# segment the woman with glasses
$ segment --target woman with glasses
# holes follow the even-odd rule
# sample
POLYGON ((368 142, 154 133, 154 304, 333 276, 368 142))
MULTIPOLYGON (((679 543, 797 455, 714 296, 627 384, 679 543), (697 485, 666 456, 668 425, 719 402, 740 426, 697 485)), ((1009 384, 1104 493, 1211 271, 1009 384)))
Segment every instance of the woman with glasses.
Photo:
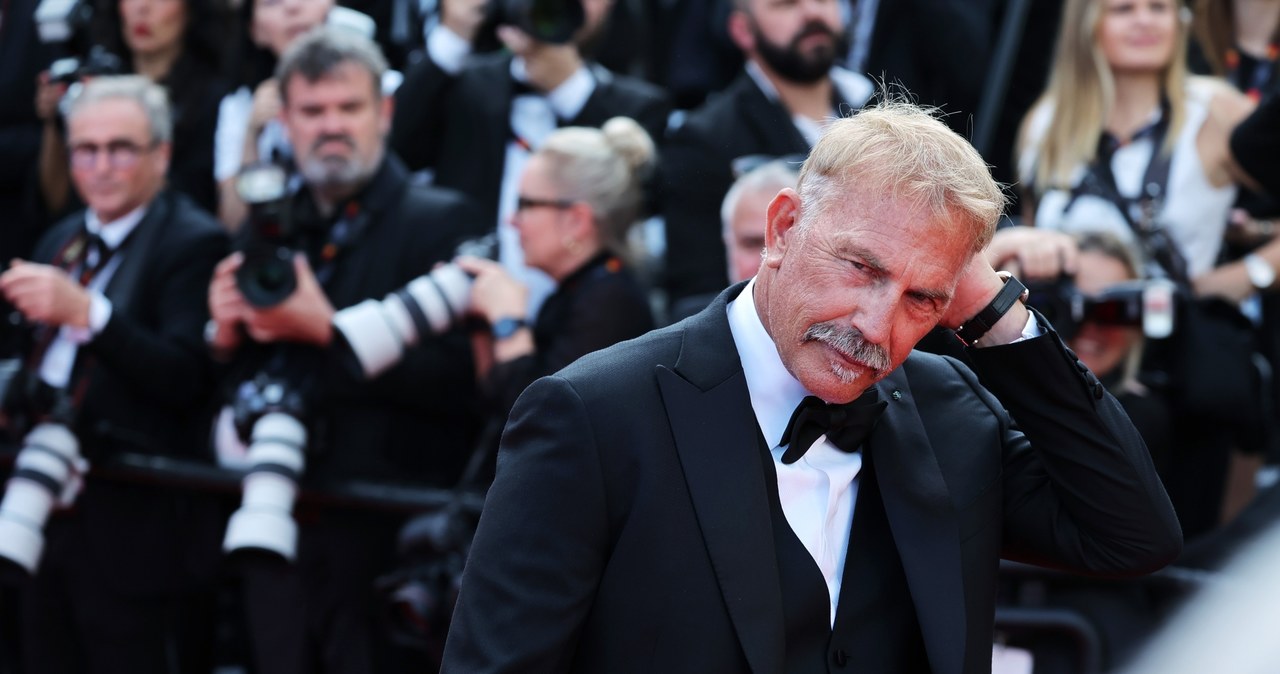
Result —
MULTIPOLYGON (((114 0, 97 29, 102 36, 98 43, 105 53, 117 55, 119 69, 142 75, 166 88, 173 110, 173 150, 168 177, 169 186, 185 194, 206 210, 213 213, 218 205, 212 166, 218 103, 227 88, 221 73, 230 32, 229 11, 221 0, 114 0)), ((67 152, 56 123, 56 106, 67 89, 66 84, 52 83, 45 72, 37 96, 37 106, 47 126, 40 167, 43 195, 50 213, 62 213, 73 205, 66 168, 67 152)), ((108 153, 113 162, 130 162, 137 153, 123 147, 108 153)))
POLYGON ((554 372, 590 352, 639 335, 654 327, 647 292, 628 269, 626 235, 640 214, 643 197, 642 182, 653 164, 654 146, 646 132, 632 119, 620 117, 609 120, 602 128, 569 127, 552 133, 530 158, 520 178, 518 204, 511 221, 519 233, 526 264, 547 273, 558 285, 534 318, 527 315, 528 290, 497 262, 473 257, 459 258, 458 264, 476 277, 471 294, 471 311, 488 322, 491 330, 475 339, 476 357, 483 389, 497 411, 496 420, 502 423, 516 398, 534 379, 554 372))

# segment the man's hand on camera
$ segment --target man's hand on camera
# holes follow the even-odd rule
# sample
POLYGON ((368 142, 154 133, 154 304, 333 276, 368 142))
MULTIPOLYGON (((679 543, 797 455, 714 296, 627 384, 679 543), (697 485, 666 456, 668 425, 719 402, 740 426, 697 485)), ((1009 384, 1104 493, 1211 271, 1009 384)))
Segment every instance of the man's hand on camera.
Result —
POLYGON ((468 256, 460 256, 454 261, 466 272, 474 276, 470 299, 472 312, 483 317, 492 324, 503 318, 523 318, 527 311, 529 293, 527 287, 511 276, 501 264, 491 260, 468 256))
POLYGON ((311 344, 323 347, 331 343, 333 336, 332 320, 335 312, 303 254, 294 254, 294 268, 297 279, 297 289, 280 304, 267 308, 249 307, 244 323, 249 335, 257 342, 277 342, 282 341, 311 344))
POLYGON ((243 260, 243 254, 236 252, 224 259, 217 265, 210 285, 208 300, 211 319, 215 327, 207 336, 208 345, 216 352, 227 354, 238 348, 242 338, 242 327, 250 309, 249 305, 237 287, 235 275, 243 260))
POLYGON ((1036 280, 1055 280, 1062 275, 1075 274, 1079 250, 1075 238, 1068 234, 1057 231, 1020 226, 998 230, 985 252, 988 260, 993 268, 1009 271, 1023 281, 1036 280))
POLYGON ((53 266, 14 259, 9 269, 0 275, 0 291, 23 315, 27 320, 48 325, 87 328, 89 323, 89 309, 91 302, 89 293, 63 270, 53 266))

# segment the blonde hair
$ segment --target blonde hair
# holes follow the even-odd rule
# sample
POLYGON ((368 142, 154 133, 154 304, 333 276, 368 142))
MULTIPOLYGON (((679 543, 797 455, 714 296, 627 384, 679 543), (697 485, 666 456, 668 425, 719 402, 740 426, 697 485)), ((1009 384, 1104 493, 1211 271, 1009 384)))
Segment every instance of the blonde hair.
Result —
POLYGON ((968 230, 975 254, 989 243, 1007 200, 999 184, 991 176, 988 166, 974 147, 937 118, 935 109, 920 107, 884 91, 879 103, 831 123, 801 168, 798 190, 805 208, 800 227, 827 204, 835 203, 852 187, 887 194, 925 209, 939 219, 968 230))
POLYGON ((568 127, 552 132, 535 153, 544 159, 548 177, 564 199, 584 202, 590 206, 596 225, 601 246, 617 254, 625 253, 626 232, 638 219, 644 199, 643 184, 654 163, 655 145, 647 133, 635 120, 624 117, 616 117, 609 120, 599 129, 587 127, 568 127))
MULTIPOLYGON (((1096 160, 1098 142, 1115 98, 1115 83, 1108 63, 1096 38, 1105 0, 1067 0, 1064 6, 1060 33, 1048 87, 1027 115, 1021 135, 1019 154, 1029 149, 1029 122, 1038 111, 1047 108, 1050 119, 1044 134, 1037 141, 1037 161, 1032 179, 1038 194, 1050 189, 1070 189, 1073 171, 1096 160)), ((1169 104, 1169 128, 1160 151, 1166 155, 1171 152, 1185 118, 1187 77, 1186 55, 1189 27, 1184 13, 1180 13, 1177 22, 1172 56, 1161 75, 1161 90, 1169 104)), ((1173 3, 1180 9, 1181 1, 1173 3)))

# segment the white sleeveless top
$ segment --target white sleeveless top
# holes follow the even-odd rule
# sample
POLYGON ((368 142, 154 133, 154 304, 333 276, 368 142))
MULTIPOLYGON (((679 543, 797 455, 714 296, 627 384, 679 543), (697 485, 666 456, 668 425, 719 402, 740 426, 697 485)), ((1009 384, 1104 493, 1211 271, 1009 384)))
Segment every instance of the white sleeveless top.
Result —
MULTIPOLYGON (((1208 117, 1209 103, 1218 84, 1209 79, 1192 77, 1188 83, 1185 120, 1174 145, 1165 197, 1156 220, 1164 226, 1186 261, 1188 274, 1194 278, 1212 269, 1218 257, 1230 210, 1236 199, 1237 189, 1233 183, 1220 188, 1212 186, 1204 172, 1196 144, 1196 136, 1208 117)), ((1080 195, 1068 211, 1063 212, 1071 198, 1070 191, 1048 190, 1040 198, 1035 215, 1035 226, 1073 233, 1092 231, 1112 232, 1133 246, 1135 237, 1131 229, 1115 206, 1107 199, 1089 194, 1080 195)), ((1120 194, 1131 199, 1139 195, 1143 178, 1155 148, 1148 135, 1118 149, 1113 156, 1111 165, 1120 194)), ((1038 145, 1050 122, 1051 106, 1043 105, 1036 109, 1030 122, 1028 150, 1018 159, 1019 178, 1029 185, 1036 165, 1038 145)), ((1072 185, 1077 187, 1085 174, 1085 166, 1081 165, 1073 172, 1072 185)))

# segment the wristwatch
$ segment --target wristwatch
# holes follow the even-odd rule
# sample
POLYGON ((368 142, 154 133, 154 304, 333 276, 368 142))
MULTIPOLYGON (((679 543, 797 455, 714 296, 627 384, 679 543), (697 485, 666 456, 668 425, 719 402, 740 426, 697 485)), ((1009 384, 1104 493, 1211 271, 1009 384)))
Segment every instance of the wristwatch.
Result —
POLYGON ((1242 258, 1249 280, 1253 286, 1261 291, 1269 288, 1275 283, 1277 274, 1271 264, 1256 254, 1250 253, 1242 258))
POLYGON ((1016 301, 1025 302, 1029 294, 1029 289, 1009 272, 998 272, 1005 284, 988 305, 957 329, 955 334, 959 340, 967 346, 971 346, 988 332, 1008 311, 1016 301))
POLYGON ((493 324, 491 332, 496 341, 506 339, 512 336, 520 329, 528 325, 527 321, 522 318, 504 317, 499 319, 493 324))

